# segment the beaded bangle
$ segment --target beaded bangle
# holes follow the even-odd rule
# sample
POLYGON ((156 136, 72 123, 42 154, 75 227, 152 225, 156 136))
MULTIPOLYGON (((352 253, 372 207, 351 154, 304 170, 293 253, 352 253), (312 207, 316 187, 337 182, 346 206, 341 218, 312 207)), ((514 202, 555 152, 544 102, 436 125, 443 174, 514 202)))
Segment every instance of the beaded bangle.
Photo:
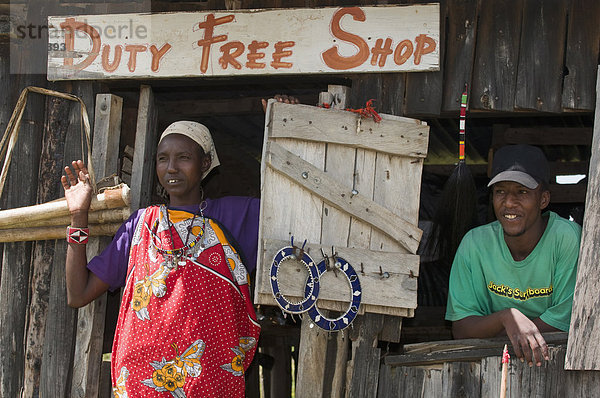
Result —
MULTIPOLYGON (((345 313, 336 318, 329 318, 323 315, 316 304, 308 309, 308 314, 317 326, 327 331, 337 331, 342 330, 349 326, 358 314, 361 301, 362 293, 360 282, 357 274, 353 267, 344 259, 340 257, 335 257, 335 267, 343 272, 349 282, 351 290, 352 300, 345 313)), ((318 271, 320 278, 327 270, 327 260, 326 258, 317 264, 318 271)), ((305 286, 305 294, 309 291, 309 287, 305 286)))
POLYGON ((67 226, 66 238, 68 243, 83 244, 87 244, 89 235, 89 228, 82 228, 67 226))
POLYGON ((304 251, 301 258, 296 258, 294 246, 286 246, 279 250, 274 257, 270 270, 270 280, 273 295, 277 303, 282 310, 288 313, 295 314, 299 314, 305 312, 310 308, 314 306, 318 296, 320 287, 318 270, 312 258, 304 251), (296 259, 305 266, 308 272, 308 279, 305 288, 305 296, 299 303, 293 303, 287 300, 281 292, 278 280, 280 264, 288 258, 296 259))

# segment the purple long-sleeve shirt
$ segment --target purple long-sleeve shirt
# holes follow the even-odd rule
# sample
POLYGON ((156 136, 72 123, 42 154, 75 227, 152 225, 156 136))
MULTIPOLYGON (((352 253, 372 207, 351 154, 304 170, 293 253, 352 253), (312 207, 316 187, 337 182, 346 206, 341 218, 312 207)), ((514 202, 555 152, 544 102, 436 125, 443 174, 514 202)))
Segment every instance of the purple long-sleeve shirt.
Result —
MULTIPOLYGON (((231 196, 212 200, 206 198, 206 207, 203 211, 204 215, 219 222, 230 233, 237 243, 246 261, 245 265, 249 273, 256 268, 257 254, 259 218, 260 200, 256 198, 231 196)), ((141 209, 133 213, 120 227, 111 243, 97 256, 91 259, 87 266, 89 270, 110 286, 110 291, 125 285, 130 248, 135 228, 144 209, 141 209)), ((197 211, 198 205, 171 207, 171 209, 182 210, 193 212, 197 211)))

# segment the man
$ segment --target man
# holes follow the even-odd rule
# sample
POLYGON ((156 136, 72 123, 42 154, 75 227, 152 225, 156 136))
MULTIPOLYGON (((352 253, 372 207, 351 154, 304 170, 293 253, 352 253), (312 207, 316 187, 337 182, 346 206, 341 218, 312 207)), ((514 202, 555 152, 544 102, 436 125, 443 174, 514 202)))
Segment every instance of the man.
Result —
POLYGON ((453 322, 453 334, 455 338, 487 338, 505 334, 510 338, 515 354, 523 361, 541 366, 542 357, 548 361, 548 349, 541 333, 560 330, 567 331, 569 327, 581 232, 580 226, 551 212, 541 213, 550 202, 548 162, 539 148, 526 145, 515 145, 501 148, 495 155, 492 167, 492 178, 488 185, 492 190, 493 206, 497 221, 471 230, 464 237, 457 251, 451 271, 446 319, 453 322))

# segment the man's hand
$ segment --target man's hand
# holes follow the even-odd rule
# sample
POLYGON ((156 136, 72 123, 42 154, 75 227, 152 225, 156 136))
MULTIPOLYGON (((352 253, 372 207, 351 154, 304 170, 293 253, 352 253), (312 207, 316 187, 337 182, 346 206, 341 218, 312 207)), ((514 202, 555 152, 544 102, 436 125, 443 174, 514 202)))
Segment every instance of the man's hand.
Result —
MULTIPOLYGON (((299 100, 295 97, 286 95, 282 95, 278 94, 272 98, 279 102, 290 104, 299 104, 299 100)), ((269 101, 265 99, 261 99, 263 110, 265 113, 266 111, 267 105, 269 101)))
POLYGON ((548 348, 546 343, 535 323, 518 310, 514 308, 510 308, 500 312, 502 324, 507 335, 511 341, 514 351, 517 357, 522 360, 525 359, 532 367, 534 358, 537 366, 541 366, 542 359, 549 360, 548 348))
POLYGON ((453 322, 452 331, 455 339, 476 338, 489 338, 505 334, 510 338, 516 356, 520 359, 525 360, 532 366, 534 358, 537 366, 541 366, 542 359, 549 360, 548 347, 540 332, 555 331, 556 329, 546 324, 538 318, 531 320, 518 310, 514 308, 508 308, 492 314, 484 316, 469 316, 460 320, 453 322))

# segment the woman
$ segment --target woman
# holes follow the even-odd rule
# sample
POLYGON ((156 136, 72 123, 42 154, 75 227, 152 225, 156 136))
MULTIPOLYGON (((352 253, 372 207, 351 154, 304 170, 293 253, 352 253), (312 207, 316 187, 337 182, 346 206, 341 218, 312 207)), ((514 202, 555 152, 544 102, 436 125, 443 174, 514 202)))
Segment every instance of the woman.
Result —
POLYGON ((82 307, 107 290, 125 286, 114 340, 111 369, 115 397, 134 396, 157 397, 170 395, 177 397, 244 397, 244 373, 253 358, 260 330, 249 295, 247 272, 227 230, 209 215, 221 215, 234 232, 251 250, 255 262, 258 201, 246 198, 226 198, 218 200, 203 200, 201 181, 219 162, 210 133, 206 127, 196 122, 180 121, 172 124, 162 133, 157 150, 156 170, 159 181, 169 195, 169 206, 151 206, 134 213, 121 227, 110 246, 87 264, 85 249, 88 215, 92 192, 86 167, 82 161, 72 162, 73 171, 67 166, 61 180, 71 215, 66 264, 67 292, 69 306, 82 307))

